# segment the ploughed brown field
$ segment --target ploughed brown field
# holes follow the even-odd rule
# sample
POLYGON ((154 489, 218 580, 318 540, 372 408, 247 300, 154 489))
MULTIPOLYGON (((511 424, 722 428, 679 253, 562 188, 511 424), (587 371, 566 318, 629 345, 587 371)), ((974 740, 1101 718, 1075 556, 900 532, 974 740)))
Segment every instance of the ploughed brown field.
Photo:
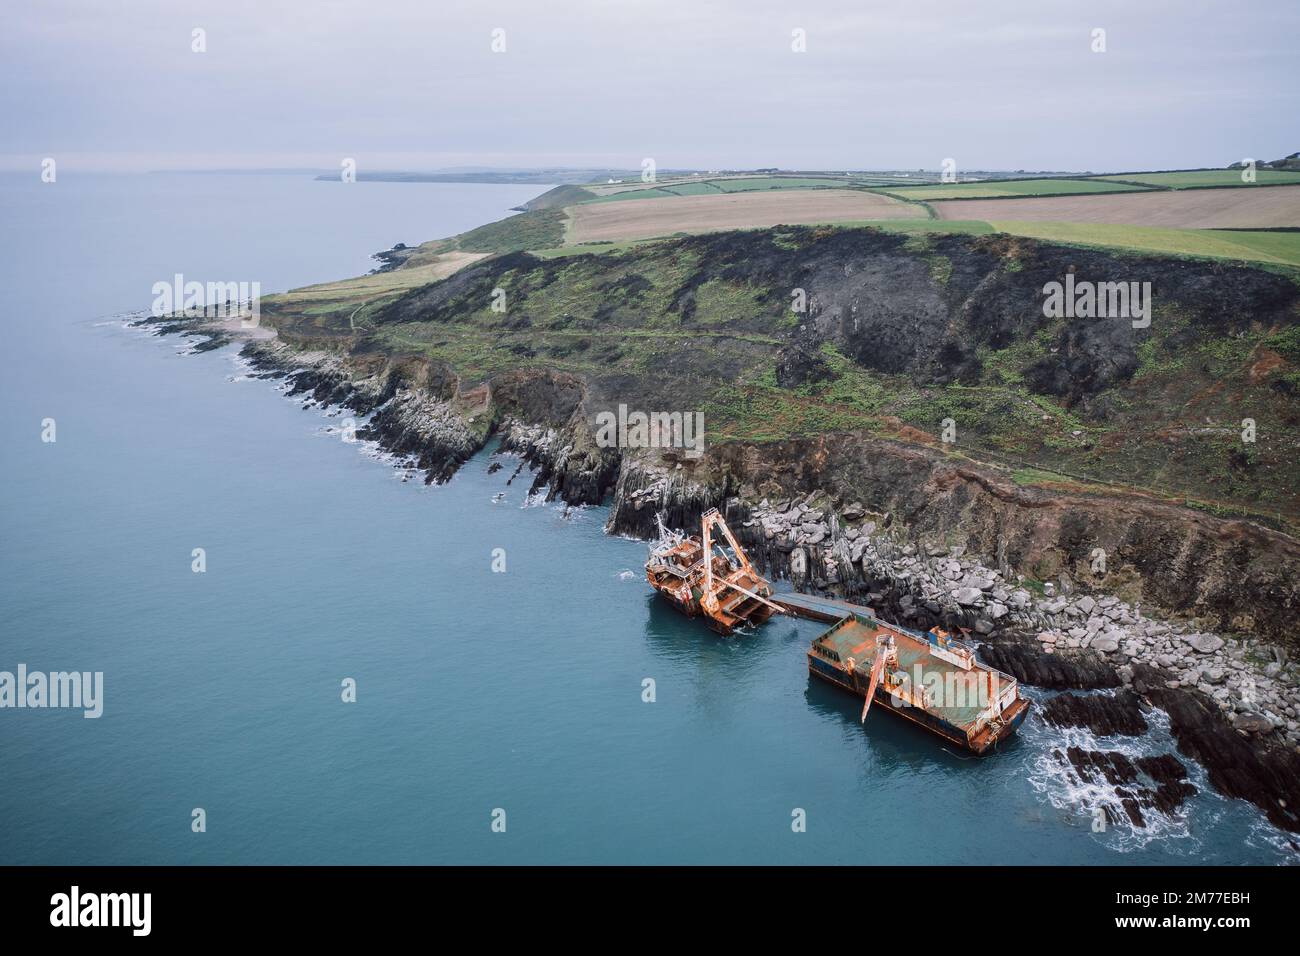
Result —
POLYGON ((1243 186, 1230 188, 987 200, 935 201, 930 203, 941 219, 999 221, 1054 221, 1180 228, 1300 227, 1300 186, 1243 186))
POLYGON ((849 190, 788 190, 771 191, 598 203, 569 207, 570 222, 568 237, 569 242, 640 239, 682 232, 695 233, 729 229, 769 227, 774 225, 922 217, 918 207, 878 194, 849 190))

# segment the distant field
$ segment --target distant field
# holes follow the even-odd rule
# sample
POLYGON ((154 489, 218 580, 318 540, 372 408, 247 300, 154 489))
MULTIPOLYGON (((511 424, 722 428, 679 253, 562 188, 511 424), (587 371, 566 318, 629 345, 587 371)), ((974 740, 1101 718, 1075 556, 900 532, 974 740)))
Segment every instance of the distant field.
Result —
POLYGON ((668 235, 678 232, 694 233, 729 229, 767 227, 776 225, 883 219, 916 219, 916 207, 877 193, 848 190, 783 189, 767 191, 747 191, 724 195, 701 195, 672 198, 661 202, 589 203, 569 207, 570 224, 566 240, 571 243, 599 240, 626 240, 668 235))
POLYGON ((689 183, 697 183, 701 180, 697 177, 689 178, 663 178, 654 183, 644 183, 639 180, 615 183, 599 183, 587 184, 583 188, 599 197, 606 197, 626 192, 631 192, 689 183))
POLYGON ((993 221, 990 226, 996 231, 1048 241, 1121 248, 1178 255, 1209 257, 1300 266, 1300 232, 1252 232, 1220 230, 1170 229, 1144 226, 1063 222, 993 221))
POLYGON ((647 186, 643 188, 608 192, 592 201, 603 202, 660 198, 689 195, 702 195, 787 189, 823 189, 842 188, 852 185, 853 181, 845 179, 787 177, 753 177, 749 178, 717 178, 704 180, 671 182, 647 186))
POLYGON ((1252 189, 1229 189, 1135 192, 1123 194, 984 200, 932 203, 940 219, 1002 221, 1040 221, 1137 225, 1184 229, 1300 227, 1300 188, 1283 186, 1258 186, 1252 189))
POLYGON ((1141 191, 1142 187, 1090 179, 1035 179, 911 186, 896 186, 879 190, 898 197, 919 200, 972 199, 1050 195, 1055 194, 1086 194, 1141 191))
MULTIPOLYGON (((689 190, 694 191, 703 184, 691 183, 672 187, 664 186, 648 186, 644 188, 623 190, 601 194, 591 202, 599 203, 628 201, 658 198, 671 198, 682 193, 673 192, 669 190, 689 190)), ((710 193, 719 191, 705 188, 710 193)))
POLYGON ((1098 180, 1131 182, 1174 189, 1221 186, 1235 186, 1242 187, 1266 185, 1280 185, 1300 183, 1300 172, 1257 170, 1255 184, 1243 183, 1240 170, 1203 170, 1174 172, 1122 174, 1097 177, 1098 180))
POLYGON ((700 181, 698 182, 686 182, 661 186, 662 191, 676 195, 718 194, 724 191, 717 186, 711 181, 700 181))
POLYGON ((850 185, 854 180, 842 178, 763 177, 762 177, 730 179, 717 179, 712 181, 726 192, 734 192, 758 190, 781 189, 834 188, 850 185))

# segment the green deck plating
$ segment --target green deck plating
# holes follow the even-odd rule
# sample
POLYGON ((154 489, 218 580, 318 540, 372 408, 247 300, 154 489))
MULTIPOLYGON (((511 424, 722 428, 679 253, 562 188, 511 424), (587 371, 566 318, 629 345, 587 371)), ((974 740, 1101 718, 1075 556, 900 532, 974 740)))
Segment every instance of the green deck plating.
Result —
POLYGON ((871 705, 879 705, 979 755, 1013 734, 1028 713, 1029 701, 1020 696, 1016 679, 978 661, 971 646, 940 631, 920 633, 878 621, 868 608, 832 599, 785 593, 772 599, 793 615, 834 623, 808 649, 809 669, 813 674, 865 698, 863 719, 871 705))

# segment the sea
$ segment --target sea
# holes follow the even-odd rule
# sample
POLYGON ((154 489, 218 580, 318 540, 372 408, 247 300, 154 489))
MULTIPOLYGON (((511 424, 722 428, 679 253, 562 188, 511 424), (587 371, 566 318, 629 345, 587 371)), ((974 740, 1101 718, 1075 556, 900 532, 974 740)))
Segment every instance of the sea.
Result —
POLYGON ((1148 738, 1103 740, 1046 726, 1036 714, 993 756, 971 760, 883 710, 859 724, 861 701, 809 677, 804 652, 820 625, 782 619, 728 640, 671 611, 644 583, 645 544, 605 533, 606 509, 537 500, 517 460, 488 447, 443 486, 425 486, 367 444, 341 441, 340 412, 287 398, 280 384, 250 376, 234 347, 193 355, 191 343, 131 327, 151 307, 155 282, 257 281, 264 294, 367 272, 374 251, 453 234, 502 216, 543 189, 518 185, 328 182, 291 174, 61 174, 52 184, 33 172, 0 175, 0 385, 4 491, 0 501, 0 671, 102 673, 101 716, 75 708, 0 708, 0 864, 1294 864, 1296 848, 1251 805, 1219 797, 1189 761, 1197 792, 1179 818, 1099 826, 1093 808, 1107 793, 1074 781, 1053 754, 1074 745, 1141 755, 1175 748, 1159 715, 1148 738))

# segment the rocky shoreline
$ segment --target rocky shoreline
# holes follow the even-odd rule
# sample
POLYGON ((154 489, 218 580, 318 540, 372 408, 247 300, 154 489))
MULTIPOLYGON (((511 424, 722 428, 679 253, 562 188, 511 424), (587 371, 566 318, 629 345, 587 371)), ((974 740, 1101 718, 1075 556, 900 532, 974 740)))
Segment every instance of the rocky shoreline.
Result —
MULTIPOLYGON (((872 605, 884 618, 918 629, 936 625, 966 629, 986 662, 1029 685, 1059 692, 1042 717, 1065 726, 1085 726, 1099 736, 1141 734, 1144 708, 1166 710, 1180 752, 1204 765, 1215 790, 1256 803, 1278 828, 1300 833, 1300 674, 1283 644, 1151 616, 1095 583, 1065 573, 1045 583, 1016 572, 1008 552, 979 556, 916 520, 904 520, 825 489, 771 497, 729 474, 723 482, 701 480, 670 453, 622 452, 597 446, 582 412, 582 384, 557 373, 517 376, 464 392, 453 373, 424 361, 307 350, 273 340, 246 342, 241 353, 256 377, 285 380, 287 394, 369 417, 356 431, 434 482, 445 480, 495 436, 531 469, 531 491, 575 505, 611 501, 609 532, 643 538, 653 536, 657 514, 673 527, 691 527, 708 507, 720 507, 761 568, 803 590, 835 594, 872 605)), ((1175 813, 1191 787, 1177 758, 1165 754, 1149 767, 1128 766, 1101 750, 1058 755, 1080 779, 1106 779, 1135 827, 1144 810, 1175 813)), ((178 323, 163 331, 201 332, 178 323)))
MULTIPOLYGON (((628 456, 618 471, 609 530, 641 538, 652 537, 655 515, 663 514, 669 527, 691 527, 708 507, 719 507, 752 557, 770 576, 789 579, 799 590, 833 594, 866 603, 887 619, 908 627, 965 629, 985 661, 1029 685, 1057 692, 1042 716, 1055 724, 1089 727, 1098 737, 1145 734, 1147 727, 1141 712, 1154 706, 1166 711, 1180 752, 1205 766, 1213 786, 1223 794, 1254 802, 1277 828, 1300 833, 1300 670, 1284 645, 1239 635, 1219 635, 1189 622, 1158 619, 1110 593, 1082 593, 1073 580, 1039 583, 1013 571, 1005 559, 986 561, 967 554, 965 546, 927 542, 886 514, 873 513, 856 501, 836 508, 830 495, 818 492, 775 500, 726 497, 686 476, 678 464, 628 456), (1115 694, 1074 694, 1114 688, 1115 694)), ((1150 767, 1126 767, 1122 754, 1086 751, 1061 757, 1082 780, 1107 779, 1131 822, 1142 827, 1142 810, 1173 813, 1193 790, 1176 756, 1160 755, 1150 767), (1139 773, 1148 785, 1133 788, 1139 773)), ((559 444, 555 433, 531 447, 533 459, 559 444)))

